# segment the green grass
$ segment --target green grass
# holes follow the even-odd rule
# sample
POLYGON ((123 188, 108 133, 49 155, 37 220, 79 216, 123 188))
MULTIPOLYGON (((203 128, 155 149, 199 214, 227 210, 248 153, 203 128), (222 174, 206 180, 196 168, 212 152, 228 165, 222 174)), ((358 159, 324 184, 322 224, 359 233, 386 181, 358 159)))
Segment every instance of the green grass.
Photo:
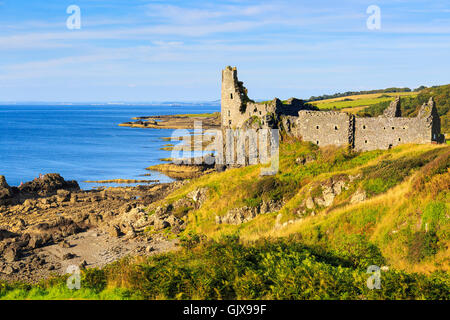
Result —
POLYGON ((303 245, 294 238, 274 241, 259 241, 246 244, 242 244, 237 237, 227 237, 217 241, 204 241, 177 252, 155 256, 137 264, 124 260, 113 264, 102 270, 95 270, 96 276, 90 279, 84 273, 81 289, 72 291, 67 289, 63 278, 57 279, 50 284, 42 284, 38 286, 9 286, 1 285, 0 298, 5 299, 343 299, 450 299, 450 277, 448 273, 437 272, 426 276, 414 273, 392 270, 381 272, 381 290, 370 290, 367 286, 367 265, 374 263, 382 264, 383 260, 378 249, 361 237, 352 238, 332 253, 303 245), (121 283, 122 287, 106 288, 105 280, 110 284, 121 283))

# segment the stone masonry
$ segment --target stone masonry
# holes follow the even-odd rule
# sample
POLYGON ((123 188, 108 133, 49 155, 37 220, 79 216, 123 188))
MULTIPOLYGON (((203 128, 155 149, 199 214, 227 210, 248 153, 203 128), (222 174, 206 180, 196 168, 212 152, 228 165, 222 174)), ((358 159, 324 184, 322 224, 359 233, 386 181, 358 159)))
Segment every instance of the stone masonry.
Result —
POLYGON ((287 133, 322 146, 330 145, 343 146, 348 146, 358 151, 365 151, 379 149, 388 149, 403 143, 444 143, 444 137, 441 133, 440 120, 433 97, 426 103, 422 105, 417 116, 413 118, 401 117, 401 102, 399 98, 392 102, 380 117, 360 117, 347 113, 331 111, 320 111, 316 108, 303 103, 303 101, 293 98, 283 103, 277 98, 269 102, 257 103, 247 97, 247 90, 237 78, 237 68, 227 67, 222 71, 222 88, 221 105, 222 129, 247 128, 249 123, 257 122, 260 127, 278 128, 284 129, 287 133))

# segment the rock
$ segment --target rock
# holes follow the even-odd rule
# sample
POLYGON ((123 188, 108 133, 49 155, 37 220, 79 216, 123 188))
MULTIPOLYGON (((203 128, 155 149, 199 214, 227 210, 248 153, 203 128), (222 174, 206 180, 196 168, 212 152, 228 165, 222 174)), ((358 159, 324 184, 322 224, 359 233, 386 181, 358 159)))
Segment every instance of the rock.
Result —
POLYGON ((156 250, 151 246, 147 246, 145 250, 147 253, 151 253, 152 252, 156 250))
POLYGON ((227 224, 238 225, 249 221, 253 219, 257 216, 258 212, 258 208, 242 207, 240 208, 236 208, 229 210, 225 216, 219 217, 221 216, 216 216, 216 223, 219 224, 227 224))
POLYGON ((4 270, 3 272, 8 275, 12 274, 17 271, 11 266, 7 266, 4 270))
POLYGON ((0 188, 7 188, 9 189, 10 187, 6 181, 6 180, 5 176, 1 175, 0 176, 0 188))
POLYGON ((325 185, 322 189, 322 195, 323 199, 319 198, 315 198, 314 201, 316 203, 321 206, 328 207, 332 205, 336 194, 335 190, 332 187, 326 186, 325 185))
POLYGON ((71 204, 77 203, 78 201, 78 196, 75 194, 71 194, 70 201, 71 204))
POLYGON ((305 204, 308 209, 313 209, 315 206, 313 199, 310 197, 309 196, 306 200, 305 204))
POLYGON ((18 188, 21 193, 35 194, 42 196, 50 196, 56 192, 56 191, 61 189, 77 191, 81 189, 76 181, 67 181, 58 174, 53 173, 51 174, 47 174, 39 178, 34 179, 33 181, 27 182, 19 187, 18 188))
POLYGON ((37 236, 32 236, 28 244, 31 249, 33 249, 41 247, 43 243, 41 238, 37 236))
POLYGON ((172 227, 177 226, 181 226, 184 222, 184 221, 172 215, 170 215, 166 220, 170 225, 172 227))
POLYGON ((16 234, 7 230, 3 229, 0 229, 0 241, 4 240, 5 239, 11 238, 15 236, 16 236, 16 234))
POLYGON ((68 252, 70 253, 65 253, 62 257, 63 260, 69 260, 75 258, 75 254, 68 252))
POLYGON ((15 248, 11 247, 7 249, 6 249, 3 255, 5 260, 10 263, 18 260, 20 256, 20 251, 15 248))
POLYGON ((207 196, 208 188, 199 188, 187 194, 187 198, 189 198, 193 200, 198 205, 199 208, 207 198, 207 196))
POLYGON ((351 198, 350 203, 359 203, 365 201, 367 196, 365 191, 359 189, 353 194, 351 198))
POLYGON ((155 219, 154 225, 154 229, 155 231, 159 231, 164 229, 170 227, 170 223, 168 221, 160 219, 155 219))
POLYGON ((111 236, 116 237, 120 237, 121 235, 121 231, 119 226, 118 225, 115 225, 111 226, 108 230, 108 232, 111 236))
POLYGON ((29 199, 28 199, 24 201, 23 204, 24 207, 29 208, 34 207, 35 203, 33 200, 29 199))
POLYGON ((87 260, 82 260, 80 264, 79 263, 79 268, 81 269, 85 269, 88 264, 86 261, 87 260))
POLYGON ((136 233, 134 228, 132 224, 130 223, 128 223, 127 231, 126 233, 126 237, 127 239, 131 239, 136 237, 136 233))
POLYGON ((25 228, 27 225, 25 221, 22 219, 20 218, 19 217, 15 223, 16 226, 20 228, 25 228))
POLYGON ((52 239, 52 235, 48 234, 34 234, 30 236, 30 239, 28 245, 29 248, 34 249, 42 247, 47 244, 51 242, 53 238, 52 239))
POLYGON ((335 197, 341 194, 344 190, 348 188, 348 184, 347 182, 348 178, 345 176, 336 176, 338 177, 333 177, 327 180, 320 184, 321 194, 320 196, 316 196, 312 199, 311 197, 306 200, 305 204, 308 209, 312 209, 315 207, 314 204, 325 207, 329 207, 333 204, 335 197))
POLYGON ((157 216, 157 217, 165 215, 169 210, 168 211, 168 207, 162 206, 158 206, 155 210, 155 216, 157 216))
POLYGON ((184 226, 173 226, 171 230, 172 233, 176 235, 177 235, 182 232, 184 228, 182 227, 184 226))
POLYGON ((47 198, 43 198, 39 199, 39 201, 42 205, 46 205, 50 203, 50 200, 47 198))
POLYGON ((7 204, 7 200, 12 196, 12 192, 10 187, 7 183, 5 177, 2 175, 0 175, 0 204, 7 204))
POLYGON ((65 202, 70 200, 70 192, 66 190, 57 190, 57 201, 60 202, 65 202))
POLYGON ((59 246, 63 248, 69 248, 71 247, 70 243, 66 240, 63 240, 63 241, 59 243, 59 246))

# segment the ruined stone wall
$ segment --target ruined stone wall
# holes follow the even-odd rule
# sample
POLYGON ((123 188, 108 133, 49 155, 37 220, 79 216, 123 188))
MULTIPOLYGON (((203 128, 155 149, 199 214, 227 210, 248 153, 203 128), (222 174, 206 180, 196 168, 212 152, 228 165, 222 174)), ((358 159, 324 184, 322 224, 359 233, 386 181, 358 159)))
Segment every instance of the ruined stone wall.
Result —
POLYGON ((267 115, 286 115, 297 116, 299 110, 305 107, 300 100, 293 98, 289 99, 285 105, 277 98, 271 101, 262 103, 256 103, 249 99, 247 95, 247 90, 238 79, 237 68, 228 66, 222 72, 221 107, 222 127, 227 128, 241 128, 249 118, 256 117, 260 118, 262 125, 267 125, 267 115))
POLYGON ((320 146, 333 145, 341 146, 349 144, 349 136, 351 133, 349 129, 351 117, 345 113, 329 111, 300 111, 296 125, 296 136, 301 138, 305 141, 310 141, 320 146))
POLYGON ((387 117, 365 118, 357 117, 355 123, 355 150, 360 151, 365 151, 379 149, 388 149, 404 143, 427 143, 431 142, 431 129, 428 127, 426 122, 421 119, 413 118, 391 118, 387 117))
POLYGON ((440 119, 434 102, 432 98, 420 108, 418 116, 414 118, 405 118, 401 117, 400 97, 393 101, 380 117, 374 118, 362 118, 346 113, 330 111, 318 111, 315 107, 305 104, 300 100, 291 97, 285 105, 277 98, 269 102, 261 103, 255 103, 247 97, 247 89, 238 80, 236 68, 226 67, 222 72, 222 90, 221 103, 222 129, 229 129, 242 128, 247 129, 255 128, 253 121, 257 119, 256 128, 278 128, 283 130, 289 135, 293 135, 321 146, 331 145, 342 146, 346 145, 359 151, 365 151, 377 149, 387 149, 405 143, 417 143, 444 142, 443 136, 440 132, 440 119))
POLYGON ((275 113, 276 111, 277 105, 275 101, 270 101, 272 102, 260 103, 247 103, 246 114, 246 118, 254 116, 263 117, 269 113, 275 113))

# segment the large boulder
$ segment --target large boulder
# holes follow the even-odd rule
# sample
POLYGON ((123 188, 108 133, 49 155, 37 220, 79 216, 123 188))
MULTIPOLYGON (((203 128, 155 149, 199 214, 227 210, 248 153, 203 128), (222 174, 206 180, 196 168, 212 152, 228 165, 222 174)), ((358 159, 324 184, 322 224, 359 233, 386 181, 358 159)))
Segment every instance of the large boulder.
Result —
POLYGON ((0 204, 4 203, 8 199, 10 198, 12 194, 10 186, 8 185, 4 176, 2 175, 0 175, 0 204))
POLYGON ((54 194, 59 190, 64 190, 77 191, 81 189, 76 181, 67 181, 57 173, 51 173, 35 179, 20 186, 19 188, 20 192, 25 193, 36 194, 42 196, 50 196, 54 194))

